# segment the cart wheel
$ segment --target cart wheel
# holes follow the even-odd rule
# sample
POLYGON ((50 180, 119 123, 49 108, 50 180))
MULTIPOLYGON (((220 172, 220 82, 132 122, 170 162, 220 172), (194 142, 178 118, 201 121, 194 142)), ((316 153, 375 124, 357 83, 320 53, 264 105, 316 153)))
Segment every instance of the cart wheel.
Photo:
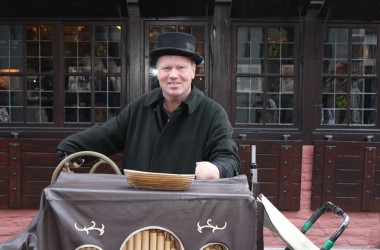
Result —
POLYGON ((106 164, 110 165, 115 172, 116 174, 121 175, 120 169, 118 167, 111 159, 104 155, 100 153, 92 151, 80 151, 82 152, 77 152, 70 155, 63 159, 56 168, 52 175, 51 181, 51 185, 55 183, 59 175, 64 168, 67 168, 68 171, 71 172, 68 166, 73 159, 87 156, 100 159, 99 160, 92 168, 91 167, 90 173, 94 173, 98 166, 105 163, 106 164))

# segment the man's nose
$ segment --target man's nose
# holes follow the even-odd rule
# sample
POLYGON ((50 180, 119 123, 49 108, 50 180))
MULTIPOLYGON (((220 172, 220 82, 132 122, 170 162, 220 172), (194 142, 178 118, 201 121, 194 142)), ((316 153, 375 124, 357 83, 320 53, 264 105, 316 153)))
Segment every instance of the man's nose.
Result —
POLYGON ((179 74, 179 72, 176 68, 172 68, 169 74, 169 77, 172 78, 177 78, 179 74))

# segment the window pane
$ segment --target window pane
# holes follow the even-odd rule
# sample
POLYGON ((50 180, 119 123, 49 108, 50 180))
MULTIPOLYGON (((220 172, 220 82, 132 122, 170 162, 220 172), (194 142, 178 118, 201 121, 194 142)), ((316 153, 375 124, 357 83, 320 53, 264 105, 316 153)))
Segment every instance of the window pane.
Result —
POLYGON ((19 57, 23 56, 23 52, 22 48, 23 48, 21 41, 10 41, 10 56, 13 57, 19 57))
POLYGON ((263 103, 262 99, 263 95, 263 78, 259 77, 237 77, 237 94, 236 98, 237 98, 236 102, 237 112, 237 123, 263 123, 262 117, 263 103), (243 117, 244 114, 247 117, 243 117))
POLYGON ((293 125, 293 116, 294 80, 294 56, 295 44, 294 29, 290 27, 237 27, 237 73, 250 74, 250 77, 237 77, 237 84, 236 123, 240 123, 288 125, 293 125), (253 74, 260 75, 254 77, 253 74), (266 50, 264 54, 264 47, 266 50))
POLYGON ((64 26, 64 44, 65 66, 65 70, 67 73, 76 72, 90 72, 91 64, 91 27, 85 26, 64 26))
POLYGON ((21 73, 23 69, 23 58, 24 54, 23 53, 24 50, 22 38, 23 27, 19 25, 0 25, 0 68, 1 72, 16 70, 21 73))
POLYGON ((23 114, 23 107, 11 107, 10 110, 9 118, 10 116, 10 121, 15 122, 22 122, 24 121, 23 114))
POLYGON ((348 61, 347 61, 349 49, 348 46, 348 29, 340 28, 331 28, 326 31, 323 48, 324 48, 323 53, 323 73, 326 74, 335 74, 333 75, 341 74, 343 75, 348 73, 348 61))
POLYGON ((2 121, 12 122, 41 123, 52 123, 54 119, 54 111, 53 107, 54 93, 54 81, 53 60, 54 56, 53 31, 53 27, 49 25, 35 25, 5 26, 0 25, 1 34, 0 47, 0 112, 2 117, 2 121), (26 67, 26 74, 22 74, 25 70, 26 67))
POLYGON ((121 29, 114 26, 96 26, 95 29, 95 64, 96 70, 99 72, 117 73, 121 73, 121 48, 120 44, 121 40, 121 29), (116 39, 119 38, 119 40, 116 39))
POLYGON ((26 84, 27 102, 27 116, 26 121, 31 122, 40 123, 53 122, 53 102, 54 98, 53 85, 53 76, 28 76, 26 84))
POLYGON ((369 29, 352 29, 352 60, 353 58, 352 67, 352 74, 357 75, 376 75, 376 65, 377 43, 377 34, 375 30, 369 29))
POLYGON ((0 76, 0 122, 23 122, 22 110, 23 104, 22 78, 17 76, 0 76))
POLYGON ((6 114, 8 122, 47 123, 53 122, 53 78, 52 74, 53 70, 53 30, 52 26, 44 25, 27 25, 25 26, 1 26, 2 33, 1 37, 6 40, 0 41, 0 43, 7 46, 0 46, 4 50, 0 50, 0 71, 3 75, 0 76, 1 93, 0 108, 2 115, 6 114), (26 61, 26 76, 19 75, 24 69, 23 62, 26 61), (23 43, 26 46, 24 55, 23 43), (4 47, 8 48, 6 53, 4 47), (39 73, 44 73, 43 77, 39 73))
POLYGON ((279 60, 268 60, 267 62, 268 68, 268 72, 274 74, 280 74, 281 70, 281 61, 279 60))
POLYGON ((362 126, 375 125, 375 117, 377 105, 377 101, 376 78, 373 78, 376 74, 377 42, 377 31, 373 29, 356 28, 351 30, 352 38, 348 40, 349 28, 329 28, 324 43, 324 59, 323 73, 331 77, 324 77, 322 97, 322 113, 321 124, 332 125, 349 125, 362 126), (351 58, 348 57, 349 52, 351 52, 351 58))
POLYGON ((52 57, 53 55, 53 43, 50 41, 46 42, 41 42, 41 56, 44 57, 52 57))
POLYGON ((348 42, 348 29, 344 28, 329 28, 328 30, 327 28, 326 34, 324 38, 324 43, 331 43, 335 44, 338 43, 342 43, 347 44, 348 42))
POLYGON ((83 122, 87 123, 92 122, 104 122, 116 115, 120 110, 120 97, 122 79, 121 60, 121 26, 104 26, 65 26, 65 69, 66 73, 65 82, 65 106, 64 104, 65 113, 64 122, 83 122))
POLYGON ((206 87, 205 84, 205 78, 202 76, 196 76, 193 81, 195 86, 202 91, 204 91, 206 87))
POLYGON ((31 73, 44 72, 53 72, 54 69, 53 64, 53 44, 52 40, 53 34, 53 29, 51 26, 41 25, 26 25, 27 40, 26 47, 27 72, 31 73))
POLYGON ((239 27, 237 37, 238 35, 237 56, 237 73, 262 73, 264 60, 264 43, 263 39, 264 35, 264 31, 262 27, 239 27))
MULTIPOLYGON (((248 120, 250 116, 250 112, 249 109, 245 108, 241 108, 237 107, 236 114, 236 122, 242 124, 251 122, 248 120)), ((252 115, 254 115, 253 113, 252 115)))
POLYGON ((374 120, 372 114, 376 113, 375 112, 376 108, 376 81, 368 79, 353 79, 351 91, 351 106, 350 110, 351 110, 352 122, 353 124, 374 125, 374 120), (365 116, 365 114, 371 114, 370 116, 365 116))

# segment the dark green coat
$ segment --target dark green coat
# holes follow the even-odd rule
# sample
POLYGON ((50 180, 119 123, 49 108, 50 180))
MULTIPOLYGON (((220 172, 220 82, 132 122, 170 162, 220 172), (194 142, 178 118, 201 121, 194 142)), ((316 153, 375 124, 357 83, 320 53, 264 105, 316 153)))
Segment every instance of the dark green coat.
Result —
POLYGON ((161 89, 157 88, 142 96, 137 98, 121 111, 119 115, 100 126, 96 125, 90 128, 68 137, 59 144, 58 149, 72 153, 87 150, 99 152, 106 155, 110 155, 124 151, 123 168, 145 171, 184 174, 194 173, 196 162, 201 161, 207 161, 223 165, 227 172, 227 176, 233 176, 239 171, 240 161, 237 155, 237 148, 235 143, 232 139, 232 128, 225 111, 219 104, 207 97, 194 86, 188 99, 174 113, 166 125, 162 119, 160 101, 161 89))

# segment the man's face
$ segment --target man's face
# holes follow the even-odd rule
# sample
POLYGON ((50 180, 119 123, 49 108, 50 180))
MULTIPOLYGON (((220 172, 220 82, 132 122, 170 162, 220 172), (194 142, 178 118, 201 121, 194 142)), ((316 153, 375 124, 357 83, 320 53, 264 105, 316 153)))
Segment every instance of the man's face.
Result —
POLYGON ((195 76, 196 65, 191 59, 186 57, 173 55, 165 55, 160 57, 157 62, 157 71, 158 69, 157 77, 164 96, 166 100, 173 101, 183 101, 187 98, 191 91, 191 83, 195 76))

